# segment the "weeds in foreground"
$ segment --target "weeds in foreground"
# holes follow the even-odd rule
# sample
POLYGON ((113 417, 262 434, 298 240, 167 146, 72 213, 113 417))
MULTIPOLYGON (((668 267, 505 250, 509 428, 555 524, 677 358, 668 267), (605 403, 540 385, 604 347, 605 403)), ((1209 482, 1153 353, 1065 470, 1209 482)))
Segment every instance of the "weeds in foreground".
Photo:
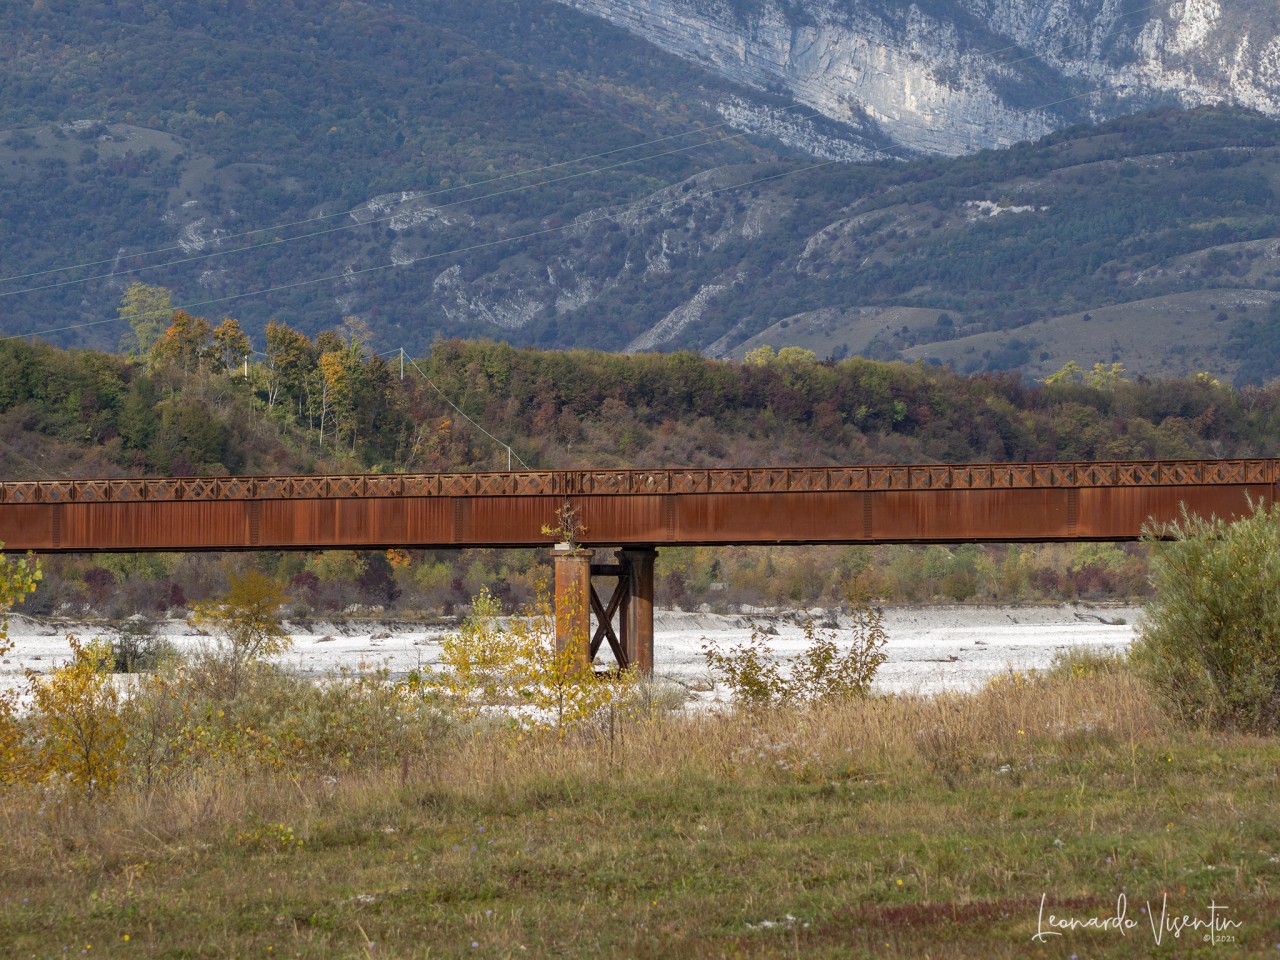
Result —
MULTIPOLYGON (((494 718, 490 706, 529 707, 533 673, 484 660, 505 637, 482 606, 451 654, 452 682, 359 673, 313 683, 253 660, 243 665, 234 691, 209 657, 140 676, 128 697, 112 697, 104 649, 89 644, 45 687, 126 737, 122 756, 101 735, 101 758, 114 757, 115 777, 40 777, 0 790, 0 939, 18 955, 88 951, 161 957, 190 942, 215 955, 378 956, 504 956, 1022 956, 1029 952, 1041 892, 1083 914, 1115 907, 1117 891, 1154 897, 1167 891, 1181 910, 1228 902, 1255 950, 1280 942, 1273 890, 1280 879, 1273 812, 1280 748, 1274 741, 1174 729, 1123 662, 1068 654, 1047 674, 1011 673, 965 695, 810 697, 736 713, 678 714, 651 708, 664 698, 645 683, 627 689, 628 710, 610 701, 543 736, 494 718)), ((47 709, 18 717, 25 745, 52 743, 47 709)), ((1134 941, 1092 937, 1080 955, 1131 957, 1134 941)), ((596 683, 566 666, 563 682, 596 683)), ((545 654, 548 628, 529 626, 545 654)))
MULTIPOLYGON (((152 786, 123 780, 112 795, 30 809, 11 791, 0 808, 0 932, 18 953, 55 954, 75 936, 102 947, 128 933, 132 955, 163 955, 177 943, 199 942, 218 955, 381 956, 461 955, 790 956, 1026 956, 1041 891, 1081 914, 1113 909, 1120 889, 1135 903, 1168 889, 1175 907, 1192 911, 1215 897, 1246 923, 1253 946, 1272 935, 1268 891, 1276 878, 1271 779, 1280 755, 1274 742, 1170 731, 1141 686, 1127 670, 1077 676, 1025 676, 951 699, 884 696, 732 714, 658 715, 617 726, 581 725, 568 736, 514 738, 503 728, 476 726, 460 737, 446 731, 423 753, 395 746, 405 735, 384 727, 381 754, 343 765, 316 754, 285 768, 199 764, 152 786), (936 728, 965 759, 950 782, 925 732, 936 728)), ((1133 956, 1134 941, 1096 937, 1070 946, 1082 956, 1133 956)), ((287 686, 264 709, 313 713, 287 686)), ((351 742, 384 708, 364 705, 365 715, 335 738, 351 742)), ((330 684, 344 711, 354 709, 350 688, 330 684)), ((374 680, 361 699, 389 696, 389 687, 374 680)))
POLYGON ((800 654, 789 659, 785 667, 771 654, 763 633, 754 630, 749 641, 724 650, 714 642, 704 642, 703 654, 709 669, 722 678, 738 703, 753 709, 782 705, 793 705, 853 699, 868 696, 877 671, 887 658, 884 648, 889 640, 880 614, 866 596, 851 594, 846 615, 850 621, 842 653, 838 630, 820 627, 813 618, 806 618, 802 625, 806 646, 800 654))
POLYGON ((639 678, 634 669, 597 676, 583 665, 580 651, 558 648, 556 636, 556 615, 546 583, 539 584, 537 600, 514 618, 501 618, 499 602, 483 589, 459 630, 444 640, 438 673, 413 675, 408 683, 430 701, 439 702, 450 716, 469 722, 485 715, 504 719, 514 730, 526 732, 552 732, 561 735, 578 726, 616 719, 617 710, 632 711, 641 702, 634 696, 639 678))

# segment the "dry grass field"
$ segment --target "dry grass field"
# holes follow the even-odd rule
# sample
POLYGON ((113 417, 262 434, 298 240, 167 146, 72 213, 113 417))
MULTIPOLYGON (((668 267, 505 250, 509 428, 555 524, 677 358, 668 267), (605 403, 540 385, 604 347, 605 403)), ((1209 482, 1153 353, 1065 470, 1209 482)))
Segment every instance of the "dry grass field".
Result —
MULTIPOLYGON (((257 752, 202 763, 148 788, 135 779, 96 799, 12 788, 0 807, 0 952, 6 957, 114 956, 125 957, 1099 957, 1274 956, 1280 948, 1280 820, 1275 809, 1280 747, 1273 739, 1188 732, 1170 726, 1123 663, 1079 659, 1037 678, 1010 674, 975 694, 923 698, 879 696, 832 706, 689 715, 640 698, 626 712, 574 730, 532 733, 495 719, 433 725, 404 750, 375 732, 360 752, 297 760, 257 752), (1208 920, 1215 904, 1219 923, 1210 945, 1205 927, 1171 932, 1169 916, 1208 920), (1123 895, 1127 929, 1079 927, 1114 916, 1123 895), (1035 940, 1048 914, 1077 926, 1035 940), (1168 905, 1165 928, 1143 913, 1168 905)), ((263 673, 261 699, 290 681, 263 673)))

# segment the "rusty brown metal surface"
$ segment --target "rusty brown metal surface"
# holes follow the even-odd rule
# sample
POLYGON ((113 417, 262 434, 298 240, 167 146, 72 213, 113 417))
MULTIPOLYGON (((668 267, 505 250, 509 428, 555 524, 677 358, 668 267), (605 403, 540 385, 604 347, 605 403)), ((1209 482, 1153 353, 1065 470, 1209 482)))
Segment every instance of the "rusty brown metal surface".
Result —
POLYGON ((139 480, 80 480, 0 483, 0 504, 144 502, 151 501, 298 500, 445 497, 645 496, 695 494, 798 493, 814 492, 1014 489, 1275 484, 1277 469, 1276 459, 1239 460, 1135 461, 1023 464, 898 465, 813 468, 688 469, 606 471, 559 471, 492 473, 206 478, 166 478, 139 480))
POLYGON ((593 590, 591 583, 591 551, 562 545, 553 549, 555 626, 556 648, 558 652, 572 649, 578 662, 577 668, 584 671, 589 670, 593 653, 591 646, 591 623, 593 590))
POLYGON ((673 544, 827 543, 1107 540, 1135 539, 1149 520, 1175 520, 1183 504, 1195 514, 1234 517, 1247 511, 1247 499, 1272 500, 1277 479, 1277 460, 879 466, 759 469, 594 471, 309 477, 189 478, 0 483, 0 538, 8 551, 300 549, 551 545, 542 527, 556 524, 555 510, 570 499, 585 528, 585 545, 646 546, 673 544))
POLYGON ((657 551, 651 548, 633 548, 618 551, 622 575, 628 580, 628 593, 621 609, 621 640, 628 662, 643 674, 652 674, 654 662, 654 574, 657 551))

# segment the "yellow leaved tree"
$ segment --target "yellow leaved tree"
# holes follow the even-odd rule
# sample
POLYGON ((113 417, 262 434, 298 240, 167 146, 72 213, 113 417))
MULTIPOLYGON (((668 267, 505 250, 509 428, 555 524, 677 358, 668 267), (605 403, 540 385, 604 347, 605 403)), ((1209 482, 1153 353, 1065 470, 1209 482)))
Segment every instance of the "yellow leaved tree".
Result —
POLYGON ((284 632, 280 619, 280 610, 286 598, 282 586, 273 578, 254 569, 231 575, 228 593, 222 599, 194 605, 192 618, 195 623, 208 630, 216 637, 219 645, 214 654, 215 666, 220 668, 227 688, 225 692, 229 697, 237 696, 248 673, 267 658, 283 652, 289 648, 292 639, 284 632))
POLYGON ((443 640, 437 688, 453 710, 465 718, 492 715, 506 717, 514 728, 527 732, 553 731, 561 733, 600 717, 603 712, 624 700, 639 678, 633 669, 599 676, 583 668, 580 656, 572 649, 557 650, 554 610, 547 585, 540 583, 536 600, 513 617, 502 618, 499 601, 483 588, 458 632, 443 640))
MULTIPOLYGON (((8 612, 15 605, 22 602, 36 587, 42 576, 38 563, 32 558, 13 559, 0 555, 0 657, 9 652, 11 645, 8 639, 8 612)), ((24 778, 32 761, 17 719, 15 696, 11 693, 0 693, 0 785, 14 783, 24 778)))
POLYGON ((114 656, 110 643, 101 639, 83 644, 69 636, 73 657, 46 678, 28 671, 28 689, 32 699, 32 728, 37 745, 33 758, 39 779, 70 787, 91 796, 109 793, 119 780, 125 761, 126 732, 121 713, 120 696, 110 677, 114 656))

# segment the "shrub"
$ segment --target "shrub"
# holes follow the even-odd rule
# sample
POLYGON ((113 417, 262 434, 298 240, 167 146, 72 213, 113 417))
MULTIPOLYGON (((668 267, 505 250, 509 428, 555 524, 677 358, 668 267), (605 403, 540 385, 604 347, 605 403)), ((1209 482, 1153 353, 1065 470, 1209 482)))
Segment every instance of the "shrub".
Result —
POLYGON ((36 560, 27 558, 15 559, 0 555, 0 654, 7 652, 9 648, 7 636, 8 612, 15 604, 23 602, 27 595, 34 591, 42 576, 41 570, 36 560))
POLYGON ((1280 507, 1253 504, 1254 514, 1233 523, 1184 515, 1179 521, 1150 531, 1153 596, 1130 658, 1166 708, 1185 722, 1263 732, 1275 730, 1280 723, 1280 548, 1280 507))
POLYGON ((763 634, 754 630, 749 642, 723 651, 714 643, 704 644, 703 651, 709 669, 722 675, 738 701, 752 707, 851 699, 867 695, 879 666, 888 658, 883 649, 888 640, 880 612, 863 596, 851 596, 849 611, 852 621, 847 642, 848 648, 842 655, 837 631, 819 627, 810 617, 802 624, 807 648, 791 662, 789 670, 785 672, 770 653, 763 634))
POLYGON ((563 732, 599 718, 605 712, 634 701, 635 671, 630 670, 599 676, 583 668, 578 651, 556 649, 556 617, 545 582, 539 585, 537 600, 504 623, 499 616, 500 604, 483 588, 458 633, 445 638, 440 659, 441 671, 436 678, 417 676, 410 679, 430 694, 429 679, 436 680, 435 691, 441 693, 459 715, 474 718, 494 706, 525 705, 532 709, 520 712, 520 727, 531 730, 563 732))
POLYGON ((221 600, 195 605, 192 621, 210 630, 219 638, 220 646, 213 660, 224 667, 228 695, 233 697, 238 693, 246 674, 264 659, 287 650, 292 642, 280 623, 280 609, 286 598, 282 587, 276 580, 253 569, 231 576, 227 595, 221 600))
POLYGON ((1071 681, 1092 679, 1099 676, 1116 675, 1125 670, 1126 666, 1125 654, 1109 650, 1099 650, 1081 646, 1072 646, 1055 651, 1048 668, 1045 672, 1047 678, 1071 681))
POLYGON ((73 658, 46 678, 28 672, 28 689, 32 699, 31 723, 38 746, 40 771, 46 779, 60 780, 88 794, 109 793, 121 775, 125 758, 126 730, 121 716, 119 698, 110 676, 113 655, 109 642, 97 640, 85 645, 69 636, 73 658))
POLYGON ((112 644, 113 670, 119 673, 137 673, 155 670, 164 662, 174 659, 177 655, 172 643, 154 634, 154 626, 150 621, 132 618, 121 624, 118 636, 112 644))
MULTIPOLYGON (((7 632, 7 613, 15 604, 20 603, 35 589, 42 576, 40 567, 34 559, 13 559, 0 555, 0 657, 10 650, 7 632)), ((25 772, 31 760, 17 716, 16 699, 11 693, 0 693, 0 785, 12 783, 25 778, 25 772)))

